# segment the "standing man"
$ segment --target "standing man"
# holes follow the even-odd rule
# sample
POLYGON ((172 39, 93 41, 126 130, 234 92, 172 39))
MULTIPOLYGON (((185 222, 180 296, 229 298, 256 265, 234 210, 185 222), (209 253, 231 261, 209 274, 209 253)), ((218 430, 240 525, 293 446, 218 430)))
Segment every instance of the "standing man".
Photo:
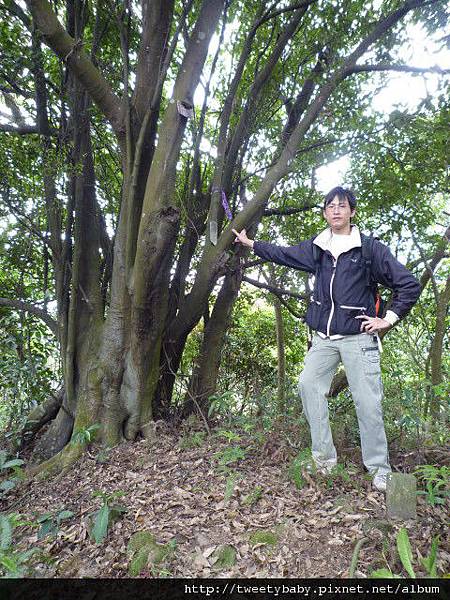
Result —
POLYGON ((370 242, 370 259, 362 253, 362 243, 369 244, 368 240, 351 221, 356 209, 356 199, 351 191, 338 186, 325 195, 323 215, 329 226, 317 236, 289 247, 248 239, 245 229, 239 233, 234 230, 236 241, 251 248, 261 258, 316 275, 314 289, 306 316, 306 322, 314 332, 312 345, 306 357, 304 368, 299 381, 299 390, 311 434, 313 459, 319 471, 328 472, 336 465, 337 457, 329 422, 327 394, 339 363, 343 363, 356 409, 360 432, 363 462, 373 477, 373 486, 380 491, 386 490, 386 475, 391 471, 381 405, 383 391, 381 377, 379 332, 391 327, 410 310, 420 296, 420 285, 413 275, 393 256, 388 248, 376 239, 370 242), (383 319, 376 315, 374 288, 376 282, 393 290, 392 306, 383 319))

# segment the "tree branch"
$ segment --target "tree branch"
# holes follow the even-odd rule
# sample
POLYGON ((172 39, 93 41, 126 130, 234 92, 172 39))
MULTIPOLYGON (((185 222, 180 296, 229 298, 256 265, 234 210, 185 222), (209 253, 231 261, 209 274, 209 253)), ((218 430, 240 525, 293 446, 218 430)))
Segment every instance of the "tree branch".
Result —
MULTIPOLYGON (((272 19, 286 12, 291 12, 303 8, 307 7, 318 0, 304 0, 301 2, 292 4, 292 5, 272 11, 272 7, 268 9, 263 17, 258 21, 257 26, 259 27, 263 24, 272 19)), ((275 6, 277 4, 276 2, 271 6, 275 6)))
POLYGON ((110 123, 117 136, 122 139, 124 131, 124 126, 121 108, 121 101, 113 92, 108 82, 103 75, 95 66, 82 48, 79 40, 75 40, 71 37, 60 23, 47 0, 26 0, 36 25, 43 35, 46 42, 53 51, 65 62, 93 99, 110 123))
POLYGON ((240 230, 252 222, 270 196, 276 184, 294 168, 294 159, 306 134, 337 87, 346 77, 348 73, 355 65, 357 61, 374 43, 380 39, 399 21, 410 11, 423 5, 423 0, 407 0, 400 8, 392 12, 376 24, 370 32, 344 61, 341 67, 336 70, 319 89, 316 96, 291 134, 278 160, 269 169, 254 196, 236 216, 231 224, 223 232, 215 249, 217 257, 229 246, 234 238, 231 228, 240 230))
POLYGON ((14 126, 6 124, 0 124, 0 132, 4 132, 11 133, 19 135, 26 135, 30 134, 41 133, 36 125, 26 126, 14 126))
POLYGON ((0 306, 6 306, 17 309, 17 310, 26 311, 41 319, 49 328, 53 332, 56 337, 58 336, 58 324, 47 312, 40 308, 30 303, 24 301, 5 298, 0 298, 0 306))
POLYGON ((431 258, 427 263, 425 260, 425 268, 419 281, 422 291, 428 282, 431 278, 434 271, 437 265, 445 256, 448 249, 448 245, 450 242, 450 225, 446 230, 442 238, 438 247, 435 252, 431 258))
POLYGON ((263 214, 263 217, 274 216, 286 216, 294 214, 297 214, 301 212, 305 212, 319 206, 316 203, 311 205, 306 205, 302 207, 278 209, 266 209, 263 214))
POLYGON ((298 299, 305 299, 301 296, 288 291, 277 288, 268 284, 264 284, 252 279, 243 276, 242 281, 245 281, 258 288, 266 289, 271 292, 290 313, 294 316, 299 319, 304 320, 305 316, 299 313, 293 309, 286 301, 282 296, 283 294, 294 297, 298 299))
POLYGON ((169 46, 168 42, 173 16, 174 0, 155 0, 151 2, 145 1, 142 5, 142 31, 136 73, 136 82, 133 102, 139 117, 143 119, 149 103, 154 104, 155 90, 158 90, 155 96, 160 97, 159 87, 159 78, 167 51, 169 46))
POLYGON ((276 287, 267 283, 262 283, 249 277, 243 276, 242 280, 258 288, 265 289, 278 296, 281 295, 285 295, 301 300, 306 300, 308 296, 299 294, 289 291, 282 288, 276 287))
POLYGON ((1 8, 8 11, 12 15, 17 17, 27 28, 27 29, 31 30, 31 20, 21 7, 13 0, 9 0, 5 5, 3 2, 1 8))
POLYGON ((347 75, 363 72, 388 71, 392 71, 416 73, 422 74, 427 73, 450 74, 450 69, 444 69, 438 66, 428 67, 423 68, 406 65, 398 65, 386 63, 382 63, 378 64, 373 64, 355 65, 347 70, 347 75))

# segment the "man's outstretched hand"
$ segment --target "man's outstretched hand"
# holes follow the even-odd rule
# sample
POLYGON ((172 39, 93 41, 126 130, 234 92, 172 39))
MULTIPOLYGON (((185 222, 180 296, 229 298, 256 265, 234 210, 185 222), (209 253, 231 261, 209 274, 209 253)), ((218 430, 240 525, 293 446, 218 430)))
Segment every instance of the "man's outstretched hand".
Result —
POLYGON ((251 248, 253 248, 254 241, 248 238, 246 234, 246 230, 244 228, 239 234, 235 229, 231 229, 236 236, 235 243, 239 242, 240 243, 251 248))

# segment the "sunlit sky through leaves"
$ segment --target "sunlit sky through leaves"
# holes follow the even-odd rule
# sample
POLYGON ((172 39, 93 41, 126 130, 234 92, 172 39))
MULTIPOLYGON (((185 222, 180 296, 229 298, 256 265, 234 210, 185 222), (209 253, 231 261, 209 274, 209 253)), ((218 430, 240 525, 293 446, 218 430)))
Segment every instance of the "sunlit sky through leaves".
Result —
MULTIPOLYGON (((428 95, 432 97, 437 91, 442 75, 431 73, 421 75, 393 72, 387 75, 388 80, 384 88, 374 96, 371 105, 371 112, 384 113, 387 117, 394 109, 405 110, 413 112, 421 101, 428 95)), ((424 68, 434 66, 448 68, 450 64, 450 48, 442 48, 442 43, 437 42, 442 33, 441 31, 436 35, 436 39, 431 39, 421 27, 415 25, 407 28, 407 37, 411 42, 399 48, 399 58, 403 63, 412 66, 424 68)), ((350 159, 345 156, 325 166, 320 167, 316 173, 318 190, 325 192, 337 185, 350 183, 346 179, 346 173, 350 165, 350 159)))
MULTIPOLYGON (((387 81, 380 91, 375 93, 369 109, 372 114, 384 115, 386 119, 392 111, 396 109, 414 112, 420 103, 427 95, 432 98, 436 93, 443 76, 435 73, 419 74, 393 72, 380 74, 372 73, 367 91, 375 89, 381 77, 385 77, 387 81)), ((450 66, 450 48, 445 48, 442 41, 443 31, 438 31, 432 39, 420 25, 408 25, 405 32, 408 42, 398 47, 398 63, 416 67, 425 68, 437 66, 444 69, 450 66)), ((318 191, 325 192, 337 185, 350 185, 346 180, 346 174, 350 166, 350 157, 342 157, 336 160, 318 168, 316 172, 318 191)), ((198 108, 202 105, 204 98, 204 87, 199 84, 194 96, 194 103, 198 108)), ((200 150, 215 156, 215 150, 207 139, 203 139, 200 150)), ((210 56, 215 53, 220 38, 216 33, 211 40, 210 49, 210 56)), ((360 63, 371 63, 371 56, 368 52, 360 63)), ((225 66, 231 69, 231 56, 230 61, 224 60, 225 66)), ((216 84, 213 77, 212 88, 216 84)), ((214 98, 209 101, 214 106, 214 98)), ((229 30, 233 30, 232 23, 229 30)), ((219 106, 214 107, 219 110, 219 106)))

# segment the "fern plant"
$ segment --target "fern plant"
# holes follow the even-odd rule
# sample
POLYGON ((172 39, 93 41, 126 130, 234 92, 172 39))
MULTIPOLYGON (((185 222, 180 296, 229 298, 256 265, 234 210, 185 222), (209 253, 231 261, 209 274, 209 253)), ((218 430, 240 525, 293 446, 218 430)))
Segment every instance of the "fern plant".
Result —
POLYGON ((228 442, 232 442, 236 441, 237 443, 241 439, 239 435, 232 431, 222 429, 217 432, 217 436, 225 438, 228 442))
POLYGON ((260 486, 256 486, 252 492, 251 492, 243 498, 242 504, 245 506, 251 506, 255 504, 262 498, 263 492, 262 487, 260 486))
POLYGON ((421 490, 416 493, 419 495, 425 495, 427 503, 433 506, 440 504, 445 504, 445 498, 450 496, 449 484, 450 478, 450 467, 446 466, 436 467, 432 465, 421 465, 415 468, 415 473, 420 481, 425 485, 425 490, 421 490))
POLYGON ((201 447, 205 441, 206 436, 206 432, 202 431, 197 431, 187 435, 183 436, 180 440, 179 444, 180 448, 184 450, 199 447, 201 447))
POLYGON ((129 568, 128 569, 129 575, 135 577, 139 575, 149 567, 154 577, 162 577, 169 576, 170 572, 167 567, 167 563, 171 560, 176 551, 177 543, 175 539, 170 540, 167 544, 158 544, 153 534, 147 531, 138 531, 131 537, 127 547, 127 552, 130 558, 129 568))
POLYGON ((314 464, 312 458, 310 449, 306 448, 300 452, 292 461, 288 469, 288 475, 298 490, 302 489, 305 485, 306 481, 303 475, 303 469, 310 470, 314 470, 314 464))
POLYGON ((242 475, 237 472, 231 471, 228 476, 225 483, 225 488, 224 501, 227 502, 230 500, 234 493, 237 482, 241 479, 242 475))
POLYGON ((220 451, 214 454, 214 458, 218 461, 219 466, 226 466, 238 462, 244 458, 246 454, 245 450, 239 446, 230 447, 220 451))

